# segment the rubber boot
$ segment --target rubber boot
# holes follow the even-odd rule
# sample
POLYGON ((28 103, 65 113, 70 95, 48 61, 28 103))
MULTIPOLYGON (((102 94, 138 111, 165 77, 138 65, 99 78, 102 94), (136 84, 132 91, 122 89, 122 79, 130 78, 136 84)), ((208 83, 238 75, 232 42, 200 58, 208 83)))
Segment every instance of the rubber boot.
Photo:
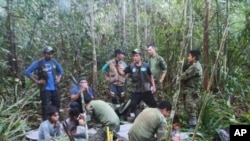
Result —
POLYGON ((197 121, 196 117, 191 117, 189 121, 189 132, 193 132, 197 123, 197 121))

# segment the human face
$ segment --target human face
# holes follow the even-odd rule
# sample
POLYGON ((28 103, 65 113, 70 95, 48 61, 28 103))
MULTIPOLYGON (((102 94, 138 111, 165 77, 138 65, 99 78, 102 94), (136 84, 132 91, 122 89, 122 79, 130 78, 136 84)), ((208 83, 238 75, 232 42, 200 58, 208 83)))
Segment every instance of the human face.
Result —
POLYGON ((180 126, 179 125, 178 123, 173 123, 173 126, 172 126, 174 130, 178 130, 180 126))
POLYGON ((141 55, 139 54, 133 54, 133 60, 135 64, 136 62, 136 64, 141 62, 141 55))
POLYGON ((87 88, 88 84, 86 80, 81 80, 79 84, 81 88, 82 87, 83 88, 87 88))
POLYGON ((124 54, 117 54, 117 56, 119 60, 123 60, 124 56, 124 54))
POLYGON ((45 54, 44 52, 45 59, 51 59, 53 56, 53 52, 46 52, 45 54))
POLYGON ((188 62, 190 63, 194 63, 195 61, 195 57, 193 57, 190 53, 188 57, 188 62))
POLYGON ((163 117, 169 117, 171 113, 172 112, 165 109, 167 108, 165 108, 161 110, 163 115, 165 116, 163 117))
POLYGON ((155 53, 155 48, 151 46, 149 46, 147 50, 149 55, 152 56, 154 56, 156 52, 155 53))
POLYGON ((51 117, 51 122, 55 122, 59 120, 59 113, 58 112, 54 113, 51 117))

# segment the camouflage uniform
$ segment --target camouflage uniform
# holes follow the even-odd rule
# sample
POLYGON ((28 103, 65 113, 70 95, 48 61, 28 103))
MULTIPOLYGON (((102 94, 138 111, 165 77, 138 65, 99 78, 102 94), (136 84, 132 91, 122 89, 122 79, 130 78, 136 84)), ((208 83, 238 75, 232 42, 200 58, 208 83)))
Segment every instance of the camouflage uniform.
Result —
POLYGON ((198 60, 197 62, 193 63, 180 77, 181 83, 181 95, 184 96, 184 107, 189 117, 189 125, 196 125, 197 109, 197 102, 199 95, 202 82, 202 75, 203 73, 201 65, 198 60))
POLYGON ((150 68, 154 78, 155 82, 156 89, 156 93, 154 95, 156 101, 160 101, 160 100, 164 99, 163 90, 162 84, 159 82, 161 77, 162 73, 167 72, 167 65, 163 58, 157 54, 156 56, 150 56, 149 60, 148 58, 148 63, 150 64, 150 68))
POLYGON ((120 122, 119 118, 112 107, 108 104, 105 102, 101 100, 93 100, 86 106, 86 110, 91 113, 94 119, 98 122, 102 124, 102 126, 92 138, 91 140, 98 140, 103 141, 105 140, 106 130, 105 132, 107 125, 110 129, 110 130, 114 132, 114 134, 120 130, 120 122), (96 139, 93 139, 94 138, 96 139))
POLYGON ((129 141, 156 141, 154 140, 161 141, 166 141, 167 129, 168 124, 164 116, 158 108, 147 108, 140 113, 135 120, 132 127, 130 129, 128 134, 129 136, 129 141), (154 138, 154 135, 156 134, 157 139, 154 138))

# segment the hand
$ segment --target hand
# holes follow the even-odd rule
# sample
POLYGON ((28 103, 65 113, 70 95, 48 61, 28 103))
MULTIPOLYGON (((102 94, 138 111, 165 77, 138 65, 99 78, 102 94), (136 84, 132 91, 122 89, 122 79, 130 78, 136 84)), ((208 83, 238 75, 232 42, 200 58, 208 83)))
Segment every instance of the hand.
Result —
POLYGON ((155 93, 156 92, 156 88, 157 87, 153 86, 150 88, 152 89, 152 93, 155 93))
POLYGON ((115 67, 118 68, 119 68, 119 64, 116 64, 115 67))
POLYGON ((79 125, 84 126, 85 125, 85 121, 83 119, 79 119, 79 121, 78 119, 79 125))
POLYGON ((158 81, 162 84, 164 80, 162 79, 161 79, 158 81))
POLYGON ((125 95, 125 93, 121 93, 121 97, 124 97, 125 95))
POLYGON ((43 79, 40 80, 39 81, 38 79, 37 84, 40 84, 45 85, 46 83, 47 82, 43 79))
POLYGON ((115 97, 115 94, 112 92, 110 93, 112 97, 115 97))
POLYGON ((56 76, 56 82, 59 83, 61 79, 61 77, 60 76, 56 76))
POLYGON ((77 119, 77 120, 82 119, 84 119, 84 114, 79 114, 78 118, 77 119))

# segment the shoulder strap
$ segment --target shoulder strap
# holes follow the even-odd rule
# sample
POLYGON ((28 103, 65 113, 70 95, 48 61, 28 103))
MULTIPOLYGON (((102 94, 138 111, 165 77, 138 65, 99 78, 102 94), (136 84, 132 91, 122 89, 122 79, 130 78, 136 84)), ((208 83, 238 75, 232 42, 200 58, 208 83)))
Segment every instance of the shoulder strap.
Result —
POLYGON ((39 69, 42 69, 44 66, 44 59, 42 58, 41 57, 38 61, 39 69))

